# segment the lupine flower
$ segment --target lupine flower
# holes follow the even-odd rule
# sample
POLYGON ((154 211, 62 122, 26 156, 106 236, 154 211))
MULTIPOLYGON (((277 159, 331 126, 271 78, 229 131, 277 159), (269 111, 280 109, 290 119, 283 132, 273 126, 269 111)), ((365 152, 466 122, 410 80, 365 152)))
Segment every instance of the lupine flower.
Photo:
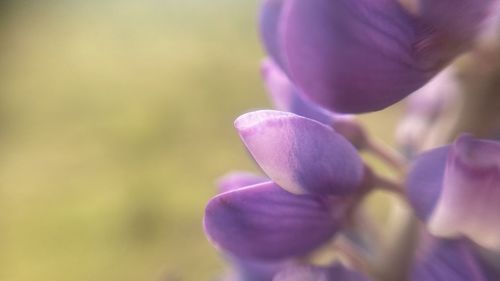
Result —
POLYGON ((411 271, 411 281, 493 281, 498 280, 491 278, 490 274, 482 263, 477 251, 474 250, 472 243, 464 239, 453 240, 443 239, 439 239, 426 235, 418 253, 411 271))
POLYGON ((300 89, 312 99, 327 108, 339 112, 357 113, 380 110, 400 100, 425 84, 456 57, 468 49, 471 44, 490 8, 492 0, 440 1, 425 0, 420 2, 420 8, 415 16, 406 10, 395 0, 361 0, 357 1, 345 0, 287 0, 282 12, 279 33, 282 51, 287 71, 300 89))
MULTIPOLYGON (((318 122, 290 113, 274 111, 259 111, 243 115, 236 120, 235 125, 247 147, 257 162, 272 181, 241 187, 240 183, 247 181, 248 175, 223 181, 224 190, 229 190, 212 199, 207 205, 204 223, 205 231, 212 242, 222 250, 239 258, 265 260, 278 260, 306 254, 332 238, 337 232, 342 224, 352 200, 351 195, 365 186, 367 173, 354 147, 331 128, 318 122), (297 195, 290 192, 307 195, 297 195)), ((250 176, 251 182, 256 178, 250 176)))
POLYGON ((273 280, 274 281, 369 281, 369 279, 362 274, 352 270, 350 270, 339 264, 328 267, 323 267, 298 265, 287 268, 277 274, 273 280))
POLYGON ((500 142, 476 139, 466 135, 457 139, 453 145, 438 148, 424 154, 416 161, 410 173, 407 184, 409 193, 409 198, 421 218, 428 222, 431 233, 444 237, 455 237, 466 236, 485 248, 500 249, 500 228, 498 224, 500 220, 500 142))
POLYGON ((246 148, 263 172, 263 176, 245 172, 232 172, 218 181, 219 194, 208 202, 204 219, 205 233, 233 267, 225 281, 368 281, 375 280, 434 281, 499 281, 496 265, 500 251, 500 142, 476 139, 466 135, 457 139, 453 144, 433 149, 420 155, 413 163, 404 184, 408 161, 432 139, 431 127, 443 132, 443 126, 433 126, 443 119, 443 112, 460 89, 451 68, 444 70, 457 57, 469 49, 498 0, 410 0, 416 6, 404 7, 401 0, 263 0, 259 22, 262 41, 269 58, 263 61, 261 70, 264 82, 277 111, 265 110, 248 113, 239 117, 234 124, 246 148), (407 159, 374 141, 353 117, 342 113, 360 113, 383 109, 416 91, 415 96, 410 98, 406 121, 400 126, 399 143, 407 159), (382 190, 393 192, 410 203, 416 214, 425 223, 417 226, 409 213, 399 222, 397 230, 386 235, 378 230, 362 206, 362 201, 377 185, 382 190), (387 178, 363 162, 357 150, 371 151, 398 175, 397 179, 387 178), (340 263, 322 267, 312 265, 318 251, 336 251, 353 270, 340 263), (387 267, 382 260, 389 260, 395 268, 387 267))
POLYGON ((289 192, 300 194, 310 193, 315 194, 338 195, 352 194, 361 187, 365 175, 363 163, 354 147, 343 137, 335 132, 332 128, 313 120, 290 113, 267 110, 263 110, 249 113, 239 117, 235 122, 235 126, 250 153, 269 178, 289 192))

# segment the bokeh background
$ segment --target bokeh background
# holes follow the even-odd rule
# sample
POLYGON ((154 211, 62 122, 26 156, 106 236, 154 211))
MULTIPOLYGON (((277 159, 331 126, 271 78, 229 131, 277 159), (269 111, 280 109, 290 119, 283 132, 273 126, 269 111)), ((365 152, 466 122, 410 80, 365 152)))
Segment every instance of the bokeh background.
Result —
MULTIPOLYGON (((205 239, 201 227, 204 205, 215 192, 214 179, 231 169, 256 170, 231 125, 236 116, 251 109, 270 107, 260 80, 258 68, 262 54, 255 26, 258 1, 205 0, 143 0, 0 1, 0 281, 92 280, 121 281, 143 280, 188 281, 212 280, 223 268, 216 252, 205 239)), ((398 108, 362 118, 375 132, 388 142, 392 139, 391 130, 398 108)))

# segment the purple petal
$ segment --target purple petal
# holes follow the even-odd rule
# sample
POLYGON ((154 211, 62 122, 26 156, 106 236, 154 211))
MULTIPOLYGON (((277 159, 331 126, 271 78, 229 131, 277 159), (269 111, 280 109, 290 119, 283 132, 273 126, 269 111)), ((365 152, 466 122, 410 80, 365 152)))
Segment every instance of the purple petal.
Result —
POLYGON ((248 172, 239 171, 235 171, 227 174, 223 176, 217 180, 217 185, 220 193, 221 193, 248 186, 257 184, 269 181, 269 179, 265 177, 261 176, 248 172))
POLYGON ((315 101, 328 108, 336 111, 354 113, 379 110, 401 99, 420 87, 429 79, 430 75, 418 69, 410 53, 415 37, 415 31, 410 18, 395 0, 363 0, 359 1, 343 0, 308 0, 289 0, 283 16, 283 44, 289 73, 298 86, 315 101))
MULTIPOLYGON (((398 1, 392 0, 289 0, 284 7, 280 32, 283 52, 287 62, 287 71, 297 86, 313 100, 327 108, 339 112, 358 113, 379 110, 395 103, 422 86, 458 55, 467 49, 471 42, 461 38, 454 38, 445 30, 424 22, 422 18, 417 19, 402 8, 398 1)), ((470 22, 473 26, 478 27, 478 22, 470 22)), ((461 25, 470 23, 466 21, 461 25)))
POLYGON ((455 237, 464 235, 485 248, 500 250, 500 202, 500 142, 475 139, 467 135, 459 138, 455 141, 448 156, 441 195, 437 203, 436 208, 429 220, 429 230, 436 235, 446 237, 455 237))
POLYGON ((235 125, 244 143, 256 161, 268 176, 279 185, 288 191, 299 194, 309 193, 314 194, 344 195, 352 193, 359 189, 363 180, 364 170, 362 161, 354 147, 343 137, 337 133, 331 128, 313 120, 290 113, 267 110, 248 113, 241 116, 235 121, 235 125))
POLYGON ((246 188, 239 189, 221 194, 212 199, 207 205, 204 221, 205 232, 213 244, 237 257, 242 258, 265 260, 278 260, 306 254, 329 240, 338 230, 343 215, 343 206, 339 205, 331 207, 317 197, 308 195, 295 195, 287 192, 272 182, 268 182, 246 188))
POLYGON ((340 265, 336 265, 331 267, 299 266, 296 266, 288 268, 284 270, 277 274, 273 281, 369 281, 369 279, 360 273, 350 270, 340 265))
POLYGON ((411 281, 493 281, 498 279, 491 279, 481 263, 471 244, 464 240, 451 240, 430 238, 423 246, 417 258, 412 270, 411 281))
POLYGON ((275 106, 275 108, 281 111, 291 112, 304 117, 309 118, 328 125, 332 125, 336 115, 311 102, 304 99, 296 88, 289 80, 285 74, 272 60, 267 59, 262 62, 261 72, 268 92, 275 106))
POLYGON ((450 150, 450 146, 439 147, 423 154, 413 162, 408 175, 406 185, 408 198, 418 217, 424 221, 428 220, 435 208, 440 196, 441 192, 447 156, 450 150))
POLYGON ((263 0, 261 6, 260 16, 259 21, 259 26, 261 37, 262 42, 266 51, 273 60, 284 69, 284 65, 279 42, 278 30, 281 17, 284 0, 263 0))

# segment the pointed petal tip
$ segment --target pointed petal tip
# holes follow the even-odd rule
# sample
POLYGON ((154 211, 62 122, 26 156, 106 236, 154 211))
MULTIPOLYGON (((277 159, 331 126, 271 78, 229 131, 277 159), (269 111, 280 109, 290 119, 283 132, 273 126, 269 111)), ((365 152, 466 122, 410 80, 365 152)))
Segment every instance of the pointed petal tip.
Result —
POLYGON ((246 113, 240 116, 235 120, 234 125, 237 130, 241 133, 245 132, 261 125, 271 123, 277 121, 281 119, 290 118, 302 118, 292 113, 282 111, 272 110, 257 110, 259 111, 254 111, 246 113))

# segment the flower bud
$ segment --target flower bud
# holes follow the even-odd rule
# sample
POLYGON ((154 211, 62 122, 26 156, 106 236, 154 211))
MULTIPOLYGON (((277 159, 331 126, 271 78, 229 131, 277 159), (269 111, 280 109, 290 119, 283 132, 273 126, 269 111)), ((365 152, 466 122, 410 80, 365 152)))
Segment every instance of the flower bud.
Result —
POLYGON ((270 179, 288 191, 297 194, 344 195, 352 194, 360 189, 365 175, 363 163, 355 148, 342 136, 329 127, 316 121, 290 113, 268 110, 264 110, 244 114, 235 121, 235 125, 244 143, 255 160, 270 179))

